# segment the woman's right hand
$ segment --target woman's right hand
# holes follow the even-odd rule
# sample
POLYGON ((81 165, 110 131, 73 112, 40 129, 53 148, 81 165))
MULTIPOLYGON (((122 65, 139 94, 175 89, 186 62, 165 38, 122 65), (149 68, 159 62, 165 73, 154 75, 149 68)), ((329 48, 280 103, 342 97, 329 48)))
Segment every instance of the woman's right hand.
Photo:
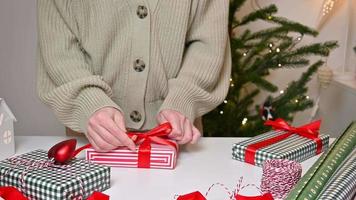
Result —
POLYGON ((87 130, 87 137, 89 141, 92 145, 95 150, 103 152, 108 151, 115 149, 120 146, 126 146, 131 150, 135 150, 135 145, 133 141, 128 137, 126 128, 125 127, 124 116, 120 111, 115 108, 111 107, 105 107, 98 110, 89 118, 87 130))

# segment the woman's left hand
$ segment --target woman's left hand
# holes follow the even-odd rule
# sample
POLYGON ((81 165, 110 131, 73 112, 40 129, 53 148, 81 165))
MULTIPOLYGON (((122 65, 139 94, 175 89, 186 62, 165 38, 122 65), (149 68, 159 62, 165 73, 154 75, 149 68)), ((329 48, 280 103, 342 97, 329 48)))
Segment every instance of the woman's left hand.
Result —
POLYGON ((180 144, 185 144, 189 143, 193 144, 197 142, 201 135, 200 131, 195 127, 191 121, 182 114, 179 112, 172 110, 170 110, 166 109, 168 110, 163 110, 158 114, 157 119, 160 124, 168 122, 172 125, 172 131, 169 137, 175 140, 180 144))

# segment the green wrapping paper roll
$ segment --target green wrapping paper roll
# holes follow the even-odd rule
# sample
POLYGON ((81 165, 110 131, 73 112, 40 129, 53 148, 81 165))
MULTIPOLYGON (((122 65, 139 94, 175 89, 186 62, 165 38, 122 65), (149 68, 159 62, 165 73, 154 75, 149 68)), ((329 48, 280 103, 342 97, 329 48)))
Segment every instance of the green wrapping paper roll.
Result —
POLYGON ((325 187, 323 191, 321 193, 318 198, 320 200, 351 200, 354 196, 356 193, 356 147, 344 162, 338 169, 325 187))
POLYGON ((332 147, 319 158, 315 164, 311 167, 294 188, 289 194, 285 200, 312 200, 316 199, 332 176, 335 171, 353 150, 356 145, 356 124, 354 121, 339 138, 333 143, 332 147))

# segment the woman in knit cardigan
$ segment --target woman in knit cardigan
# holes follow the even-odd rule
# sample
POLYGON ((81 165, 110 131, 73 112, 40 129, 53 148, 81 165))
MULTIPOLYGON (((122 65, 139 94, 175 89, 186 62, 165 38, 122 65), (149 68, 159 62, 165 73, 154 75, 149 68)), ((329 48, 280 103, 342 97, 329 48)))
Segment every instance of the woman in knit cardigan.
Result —
POLYGON ((134 150, 134 144, 126 134, 126 127, 142 130, 154 128, 158 123, 171 122, 173 129, 170 137, 182 144, 196 142, 202 134, 193 124, 194 120, 213 109, 223 101, 228 91, 231 66, 231 60, 228 36, 228 0, 58 0, 38 0, 38 93, 41 100, 49 105, 62 123, 73 130, 84 132, 96 150, 107 151, 123 145, 134 150))

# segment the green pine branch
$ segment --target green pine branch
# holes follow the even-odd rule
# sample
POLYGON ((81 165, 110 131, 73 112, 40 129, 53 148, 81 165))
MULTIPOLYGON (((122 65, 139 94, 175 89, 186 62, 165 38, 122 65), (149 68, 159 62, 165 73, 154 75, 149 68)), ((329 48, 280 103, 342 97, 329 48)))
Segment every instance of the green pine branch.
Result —
POLYGON ((219 106, 203 118, 204 128, 204 134, 208 136, 231 137, 252 136, 260 134, 271 128, 264 126, 264 122, 261 116, 261 111, 263 104, 256 104, 255 99, 262 94, 267 94, 268 98, 272 105, 275 117, 281 117, 289 121, 292 121, 296 113, 309 108, 313 106, 313 100, 306 96, 308 89, 307 85, 319 67, 323 65, 323 61, 318 61, 310 65, 310 60, 312 56, 327 57, 333 49, 337 47, 337 42, 333 41, 303 45, 299 44, 305 34, 314 37, 319 34, 313 29, 297 22, 276 15, 278 10, 276 6, 272 5, 253 11, 240 19, 236 19, 236 14, 247 1, 245 0, 230 0, 229 29, 231 40, 232 67, 231 82, 231 86, 225 102, 219 106), (306 71, 302 74, 298 80, 291 81, 281 94, 276 96, 275 92, 281 90, 266 78, 273 71, 282 69, 299 68, 306 66, 306 71), (256 21, 261 21, 272 25, 267 28, 257 31, 253 31, 245 27, 249 24, 256 21), (297 39, 293 35, 300 35, 297 39))

